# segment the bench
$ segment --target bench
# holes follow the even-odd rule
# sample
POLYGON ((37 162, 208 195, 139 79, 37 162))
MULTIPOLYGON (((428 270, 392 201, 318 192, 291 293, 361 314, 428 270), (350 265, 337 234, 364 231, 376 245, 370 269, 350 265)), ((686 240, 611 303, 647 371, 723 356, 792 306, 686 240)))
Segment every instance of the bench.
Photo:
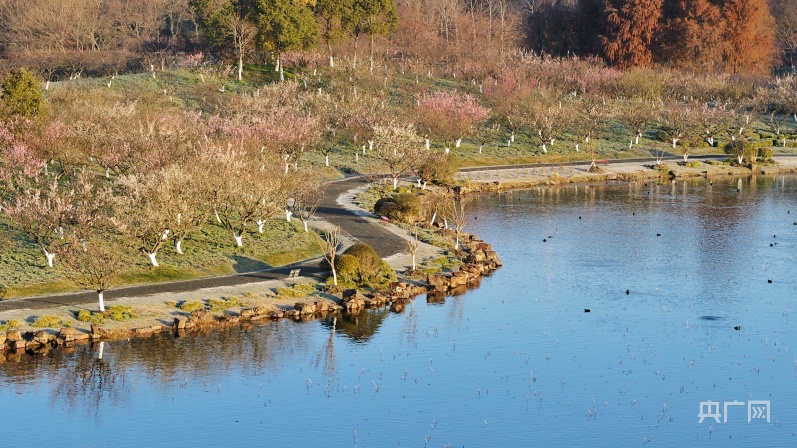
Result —
POLYGON ((598 160, 594 160, 593 163, 595 165, 608 165, 609 163, 609 161, 605 159, 602 159, 598 160))

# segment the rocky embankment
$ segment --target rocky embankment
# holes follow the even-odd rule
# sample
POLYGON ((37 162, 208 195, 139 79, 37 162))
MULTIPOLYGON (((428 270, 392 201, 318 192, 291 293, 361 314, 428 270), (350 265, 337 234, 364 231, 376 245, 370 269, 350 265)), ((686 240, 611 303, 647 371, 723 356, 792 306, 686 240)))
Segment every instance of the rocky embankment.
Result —
POLYGON ((445 273, 427 274, 426 281, 408 280, 395 281, 385 292, 363 292, 355 289, 343 291, 342 296, 336 300, 322 298, 312 302, 298 302, 290 309, 273 306, 261 306, 217 313, 205 309, 177 315, 170 324, 156 325, 134 328, 105 328, 97 324, 91 324, 90 329, 84 330, 68 327, 59 330, 45 329, 34 331, 9 330, 0 334, 0 363, 25 353, 34 354, 45 353, 55 347, 71 348, 76 344, 136 337, 149 337, 156 333, 169 332, 181 336, 235 326, 250 326, 263 322, 287 319, 298 321, 307 321, 320 318, 357 315, 366 309, 389 307, 391 311, 399 313, 416 297, 426 292, 428 302, 440 302, 447 296, 462 294, 470 288, 478 287, 482 277, 491 275, 502 264, 492 246, 471 235, 466 235, 460 245, 459 254, 464 262, 457 271, 445 273))

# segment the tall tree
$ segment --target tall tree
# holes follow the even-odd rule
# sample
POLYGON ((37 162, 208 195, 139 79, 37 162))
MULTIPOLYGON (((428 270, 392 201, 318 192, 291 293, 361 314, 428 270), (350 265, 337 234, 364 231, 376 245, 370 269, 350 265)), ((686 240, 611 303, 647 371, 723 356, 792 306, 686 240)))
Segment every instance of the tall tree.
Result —
POLYGON ((354 0, 317 0, 315 7, 315 14, 320 18, 323 29, 321 34, 326 44, 329 55, 329 66, 334 68, 334 61, 332 51, 332 44, 338 41, 345 36, 344 21, 344 17, 351 15, 354 5, 354 0))
POLYGON ((664 4, 663 13, 664 26, 660 27, 657 38, 659 42, 658 61, 665 63, 670 63, 677 66, 712 71, 721 68, 721 34, 715 31, 721 28, 721 9, 709 0, 674 0, 664 4))
POLYGON ((357 48, 359 39, 362 35, 366 35, 370 37, 370 55, 371 71, 373 71, 373 65, 374 39, 378 36, 384 36, 394 29, 398 26, 398 16, 395 5, 394 0, 354 0, 352 13, 343 17, 343 22, 344 26, 354 38, 354 53, 353 68, 356 68, 357 52, 357 48))
POLYGON ((257 15, 258 37, 261 48, 275 54, 280 74, 280 79, 284 81, 284 74, 280 58, 281 53, 291 50, 301 50, 311 47, 318 41, 318 26, 312 11, 311 7, 315 5, 315 0, 257 0, 257 15))
POLYGON ((252 0, 189 0, 189 4, 197 18, 204 36, 212 46, 222 47, 232 44, 237 57, 238 69, 237 77, 240 82, 242 78, 244 56, 249 52, 257 34, 257 28, 252 21, 254 6, 252 0))
POLYGON ((775 28, 775 22, 769 11, 766 0, 726 0, 721 8, 724 21, 723 34, 724 47, 722 53, 723 61, 726 72, 737 73, 742 72, 749 73, 768 74, 775 60, 774 32, 775 28))
POLYGON ((652 44, 659 22, 663 0, 603 0, 603 12, 606 17, 606 30, 601 39, 601 45, 606 57, 611 64, 623 69, 635 66, 650 67, 654 58, 652 44))

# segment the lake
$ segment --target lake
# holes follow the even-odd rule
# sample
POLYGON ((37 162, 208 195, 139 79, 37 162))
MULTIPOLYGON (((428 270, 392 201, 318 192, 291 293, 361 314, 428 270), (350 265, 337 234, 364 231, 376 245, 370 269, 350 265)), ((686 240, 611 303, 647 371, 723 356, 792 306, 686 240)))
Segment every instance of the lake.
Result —
POLYGON ((555 446, 793 446, 797 441, 797 352, 790 353, 796 330, 789 310, 797 292, 797 181, 794 177, 756 177, 750 179, 722 178, 653 183, 550 187, 478 197, 468 202, 468 230, 493 244, 505 264, 474 291, 433 304, 420 297, 402 313, 368 310, 357 318, 298 323, 285 321, 180 338, 162 335, 149 339, 103 343, 103 360, 98 361, 99 345, 77 347, 72 354, 54 350, 43 356, 12 357, 0 365, 0 412, 4 417, 3 446, 287 446, 416 447, 555 446))

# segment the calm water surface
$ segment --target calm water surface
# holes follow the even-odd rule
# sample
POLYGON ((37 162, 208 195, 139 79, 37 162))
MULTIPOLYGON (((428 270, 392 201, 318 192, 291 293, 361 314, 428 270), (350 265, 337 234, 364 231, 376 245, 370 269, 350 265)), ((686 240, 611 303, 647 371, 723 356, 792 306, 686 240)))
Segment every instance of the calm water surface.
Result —
POLYGON ((797 350, 791 305, 797 295, 795 279, 797 232, 797 181, 793 178, 760 177, 754 180, 718 179, 670 183, 545 188, 478 198, 471 202, 468 229, 492 243, 506 264, 478 289, 440 304, 427 304, 422 296, 402 313, 370 310, 355 322, 339 320, 333 333, 331 321, 281 322, 184 338, 167 337, 106 343, 102 362, 96 360, 98 347, 80 346, 75 352, 8 360, 0 366, 0 414, 4 416, 3 446, 350 446, 354 447, 425 446, 794 446, 797 442, 797 350), (770 418, 747 418, 750 400, 769 401, 770 418), (699 423, 702 402, 718 402, 719 424, 711 415, 699 423))

